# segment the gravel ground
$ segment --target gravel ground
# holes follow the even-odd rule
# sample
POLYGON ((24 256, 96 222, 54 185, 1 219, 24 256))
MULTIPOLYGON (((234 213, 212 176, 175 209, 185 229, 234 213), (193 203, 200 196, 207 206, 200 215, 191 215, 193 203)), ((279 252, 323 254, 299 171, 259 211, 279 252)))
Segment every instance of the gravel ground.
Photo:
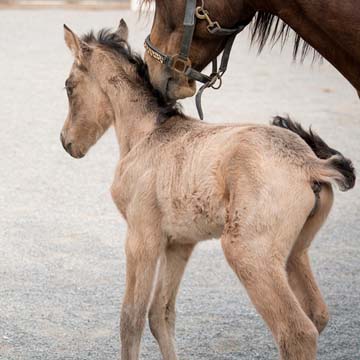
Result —
MULTIPOLYGON (((63 150, 59 141, 59 133, 67 112, 67 103, 63 85, 72 61, 71 57, 63 42, 62 24, 66 23, 78 32, 116 25, 122 15, 134 31, 129 35, 133 47, 142 51, 142 42, 149 30, 151 19, 137 22, 137 14, 125 11, 104 12, 56 11, 4 11, 0 11, 0 122, 1 126, 0 163, 0 359, 70 359, 109 360, 117 358, 119 346, 118 334, 119 310, 124 289, 125 268, 123 245, 126 227, 112 202, 109 191, 119 151, 112 131, 109 131, 94 149, 82 160, 71 159, 63 150)), ((360 169, 360 104, 353 89, 329 64, 292 64, 290 49, 266 51, 258 58, 255 50, 249 51, 248 33, 240 35, 235 45, 225 84, 220 92, 208 91, 204 97, 204 109, 209 121, 268 122, 272 115, 288 113, 305 125, 311 125, 332 145, 353 159, 355 166, 360 169)), ((225 261, 218 241, 208 241, 198 246, 187 269, 178 298, 177 342, 180 359, 277 359, 277 352, 269 332, 249 301, 243 288, 225 261)), ((360 360, 360 260, 359 187, 347 193, 336 192, 336 200, 331 216, 314 243, 311 251, 313 266, 331 313, 331 321, 319 340, 319 360, 360 360)), ((156 344, 147 328, 142 343, 142 359, 156 360, 160 358, 156 344)), ((193 100, 184 101, 186 112, 195 114, 193 100)))

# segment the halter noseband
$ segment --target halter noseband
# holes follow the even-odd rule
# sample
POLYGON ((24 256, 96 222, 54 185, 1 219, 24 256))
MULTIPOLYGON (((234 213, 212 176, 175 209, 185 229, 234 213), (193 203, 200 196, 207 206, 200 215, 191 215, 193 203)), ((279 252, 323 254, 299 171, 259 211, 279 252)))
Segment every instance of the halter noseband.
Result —
POLYGON ((221 27, 217 21, 212 21, 207 10, 204 7, 204 0, 201 6, 196 7, 196 0, 187 0, 183 25, 184 29, 181 46, 179 54, 172 56, 165 54, 151 43, 149 34, 145 41, 144 46, 147 53, 158 62, 175 71, 183 74, 190 78, 203 83, 196 96, 196 104, 200 119, 203 119, 203 113, 201 103, 201 98, 203 91, 207 88, 219 89, 222 84, 222 76, 226 71, 233 43, 237 34, 239 33, 248 25, 249 21, 236 27, 230 29, 221 27), (205 74, 192 68, 189 56, 195 25, 195 18, 202 20, 206 20, 208 24, 207 29, 209 33, 219 36, 224 36, 228 37, 223 52, 220 67, 217 66, 217 59, 212 60, 212 71, 210 75, 205 74))

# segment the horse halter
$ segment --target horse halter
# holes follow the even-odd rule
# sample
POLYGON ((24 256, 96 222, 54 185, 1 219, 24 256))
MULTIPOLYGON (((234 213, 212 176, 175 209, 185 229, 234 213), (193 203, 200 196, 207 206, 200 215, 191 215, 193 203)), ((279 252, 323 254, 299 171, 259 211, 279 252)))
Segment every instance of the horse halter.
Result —
POLYGON ((201 1, 201 6, 196 6, 196 0, 186 0, 185 14, 183 24, 184 30, 180 52, 173 56, 168 55, 164 53, 152 44, 150 38, 149 34, 145 41, 144 46, 147 53, 158 62, 175 71, 183 74, 190 78, 203 83, 196 95, 196 103, 197 109, 200 119, 203 119, 203 113, 201 103, 201 96, 205 89, 210 87, 214 89, 219 89, 222 84, 222 76, 226 71, 233 43, 237 34, 239 33, 248 25, 249 21, 236 27, 232 28, 224 28, 216 21, 212 21, 207 10, 204 7, 204 0, 201 1), (189 54, 194 32, 196 19, 208 21, 207 29, 210 34, 228 37, 223 52, 220 66, 218 69, 217 59, 212 60, 212 71, 210 75, 205 74, 192 68, 189 54))

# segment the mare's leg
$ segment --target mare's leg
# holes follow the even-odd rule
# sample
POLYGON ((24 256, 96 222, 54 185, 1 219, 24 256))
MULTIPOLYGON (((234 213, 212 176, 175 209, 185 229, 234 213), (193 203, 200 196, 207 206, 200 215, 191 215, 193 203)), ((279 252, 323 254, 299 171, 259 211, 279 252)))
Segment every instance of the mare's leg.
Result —
POLYGON ((161 235, 157 232, 150 232, 140 235, 140 232, 135 233, 129 231, 126 242, 126 288, 122 306, 121 315, 120 333, 121 341, 121 360, 137 360, 139 356, 141 338, 145 323, 147 310, 150 300, 152 290, 155 280, 156 270, 159 258, 161 254, 161 235))
POLYGON ((166 248, 165 255, 162 259, 154 297, 149 312, 149 322, 151 331, 158 343, 164 360, 177 360, 175 348, 175 305, 176 297, 182 276, 193 249, 195 245, 186 245, 173 243, 166 248))
POLYGON ((325 221, 330 211, 333 201, 333 193, 330 185, 324 184, 320 193, 320 198, 317 210, 315 214, 307 220, 293 248, 287 263, 287 270, 289 282, 291 287, 298 299, 303 309, 312 321, 320 333, 325 327, 329 319, 328 310, 318 287, 310 266, 308 250, 316 234, 325 221))
POLYGON ((227 223, 221 240, 225 255, 230 265, 244 285, 254 305, 270 328, 277 343, 282 360, 312 360, 316 359, 318 331, 301 307, 289 285, 285 268, 287 258, 313 206, 313 197, 310 187, 304 189, 303 197, 299 199, 298 194, 302 194, 302 189, 292 187, 286 188, 283 184, 282 188, 260 188, 255 202, 251 191, 243 193, 243 199, 231 199, 228 211, 227 223))

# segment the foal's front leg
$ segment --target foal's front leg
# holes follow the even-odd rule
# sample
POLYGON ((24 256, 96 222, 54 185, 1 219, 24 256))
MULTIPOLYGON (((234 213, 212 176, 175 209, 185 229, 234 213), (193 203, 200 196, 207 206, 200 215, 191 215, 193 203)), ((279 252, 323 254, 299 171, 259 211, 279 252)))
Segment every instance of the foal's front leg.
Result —
POLYGON ((121 360, 137 360, 139 356, 141 338, 145 324, 147 311, 155 278, 157 265, 160 254, 161 244, 161 237, 157 232, 151 233, 146 236, 129 231, 126 242, 126 288, 122 308, 120 330, 122 348, 121 355, 121 360))
POLYGON ((149 312, 149 322, 151 331, 158 343, 164 360, 177 360, 174 341, 175 335, 175 305, 176 297, 182 276, 191 254, 194 247, 193 244, 175 244, 168 245, 165 251, 165 256, 162 257, 156 289, 152 303, 149 312))

